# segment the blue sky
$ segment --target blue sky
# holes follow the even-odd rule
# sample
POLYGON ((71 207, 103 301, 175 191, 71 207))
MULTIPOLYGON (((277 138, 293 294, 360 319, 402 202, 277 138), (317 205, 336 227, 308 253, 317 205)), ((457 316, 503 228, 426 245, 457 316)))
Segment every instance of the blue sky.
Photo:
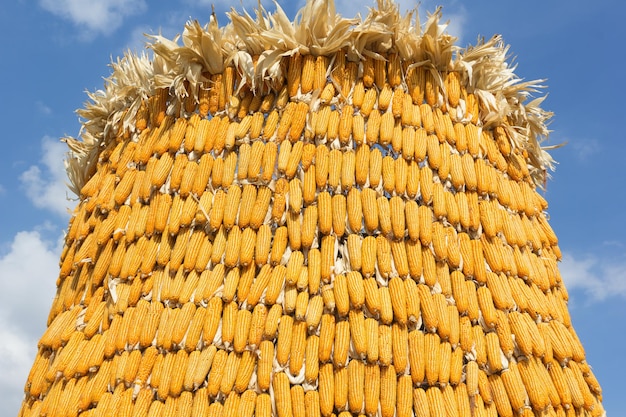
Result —
MULTIPOLYGON (((63 165, 64 146, 59 137, 79 135, 80 123, 75 112, 87 99, 85 92, 99 89, 110 72, 109 63, 128 49, 140 51, 144 45, 143 33, 159 33, 173 37, 190 17, 206 23, 212 7, 207 0, 174 0, 157 4, 142 0, 21 0, 5 3, 0 10, 0 33, 5 50, 0 71, 5 98, 0 117, 2 151, 0 155, 0 371, 0 415, 17 415, 24 385, 54 295, 62 237, 69 218, 68 211, 75 203, 67 186, 63 165)), ((498 2, 479 0, 464 4, 456 1, 442 2, 444 20, 450 20, 449 32, 458 37, 458 46, 474 44, 479 36, 487 38, 501 33, 517 64, 516 74, 527 80, 546 78, 548 97, 543 107, 555 113, 548 146, 567 142, 566 146, 551 152, 559 164, 547 186, 550 221, 558 236, 564 257, 560 269, 570 294, 570 310, 575 327, 587 351, 588 359, 604 389, 604 404, 609 416, 626 415, 626 399, 621 391, 626 370, 626 356, 621 353, 626 340, 626 225, 624 218, 626 171, 626 139, 622 123, 625 95, 623 45, 626 35, 623 19, 626 7, 619 1, 571 2, 498 2)), ((366 12, 366 8, 348 0, 338 0, 337 9, 344 17, 366 12)), ((419 9, 422 19, 437 6, 431 1, 423 1, 419 9)), ((215 5, 219 21, 225 25, 227 6, 215 5)), ((281 2, 290 16, 294 16, 297 2, 281 2)), ((251 11, 256 0, 232 1, 239 10, 242 3, 251 11)), ((415 7, 418 2, 400 1, 402 11, 415 7)))

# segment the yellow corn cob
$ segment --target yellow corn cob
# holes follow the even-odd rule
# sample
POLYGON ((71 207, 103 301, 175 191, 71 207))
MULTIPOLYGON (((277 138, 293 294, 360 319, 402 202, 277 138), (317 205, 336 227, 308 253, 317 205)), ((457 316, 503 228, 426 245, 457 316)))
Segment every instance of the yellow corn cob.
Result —
POLYGON ((287 264, 286 275, 286 281, 288 285, 295 285, 300 276, 300 271, 303 267, 304 261, 304 257, 301 251, 293 251, 289 259, 287 264))
POLYGON ((482 240, 474 239, 470 241, 471 252, 473 259, 473 276, 476 281, 481 284, 486 284, 486 266, 485 266, 483 249, 482 240))
POLYGON ((293 407, 292 412, 293 417, 305 417, 306 413, 305 408, 305 396, 303 388, 299 385, 291 386, 290 392, 292 407, 293 407))
POLYGON ((327 363, 331 358, 331 354, 334 341, 335 333, 335 319, 334 315, 324 313, 321 318, 320 330, 319 339, 319 359, 321 363, 327 363))
POLYGON ((302 141, 297 141, 299 142, 294 143, 292 147, 286 146, 285 147, 286 143, 281 144, 281 151, 279 155, 278 164, 278 168, 279 172, 284 172, 287 178, 290 179, 295 175, 298 166, 302 157, 302 155, 304 144, 302 141))
MULTIPOLYGON (((373 116, 378 118, 377 128, 375 129, 377 135, 380 118, 380 113, 378 110, 374 110, 374 106, 376 103, 378 98, 376 89, 370 88, 365 92, 360 110, 360 114, 364 117, 368 118, 368 126, 371 121, 372 114, 373 116)), ((377 141, 377 137, 372 138, 375 144, 377 141)), ((368 138, 368 143, 370 142, 370 138, 368 138)))
POLYGON ((509 399, 511 406, 513 410, 520 410, 528 400, 528 396, 515 362, 510 362, 508 370, 502 372, 501 379, 509 399))
POLYGON ((341 184, 343 190, 350 190, 354 186, 355 182, 355 153, 351 151, 347 151, 343 155, 341 170, 341 184))
MULTIPOLYGON (((353 133, 353 109, 351 105, 346 105, 342 110, 339 115, 339 119, 337 127, 339 140, 342 144, 346 144, 349 142, 350 138, 353 133)), ((329 120, 329 137, 330 133, 335 134, 330 130, 335 130, 330 128, 330 123, 334 124, 334 120, 329 120)))
POLYGON ((539 374, 531 363, 529 359, 519 361, 516 365, 529 397, 532 408, 539 411, 544 409, 549 404, 550 400, 548 395, 547 386, 542 379, 541 374, 539 374))
POLYGON ((353 188, 348 192, 347 201, 347 207, 348 225, 350 229, 351 233, 358 233, 360 232, 363 219, 363 215, 361 193, 359 189, 353 188))
POLYGON ((391 300, 390 292, 388 287, 379 287, 380 305, 380 319, 383 324, 391 324, 393 317, 393 308, 391 300))
POLYGON ((381 301, 377 283, 376 284, 375 278, 368 278, 363 280, 363 284, 364 303, 366 307, 371 314, 375 316, 379 314, 381 307, 381 301))
MULTIPOLYGON (((328 124, 326 134, 326 138, 333 140, 339 138, 340 118, 340 113, 336 110, 332 110, 328 118, 328 124)), ((331 96, 327 101, 329 101, 332 99, 335 92, 334 88, 332 84, 328 84, 324 89, 320 98, 321 101, 324 102, 324 98, 331 96)))
POLYGON ((257 368, 257 383, 260 390, 265 391, 269 389, 271 377, 272 369, 272 362, 274 358, 274 345, 271 340, 263 340, 260 345, 260 351, 258 363, 257 368))
POLYGON ((394 129, 395 121, 392 112, 386 112, 381 116, 380 123, 380 135, 379 133, 378 143, 384 146, 390 144, 394 135, 394 129))
POLYGON ((351 269, 357 271, 361 270, 362 262, 361 264, 362 237, 356 234, 348 234, 347 245, 348 253, 350 264, 351 269))
POLYGON ((355 83, 354 88, 352 94, 352 103, 357 109, 361 107, 362 106, 365 94, 365 87, 363 81, 363 79, 360 79, 355 83))
POLYGON ((267 286, 270 281, 272 268, 268 264, 264 264, 261 268, 251 287, 247 297, 248 304, 253 306, 256 305, 267 286))
MULTIPOLYGON (((387 64, 385 59, 381 58, 375 58, 373 62, 373 67, 374 71, 373 76, 373 80, 378 88, 383 88, 386 82, 387 76, 387 64)), ((368 70, 368 76, 369 74, 369 68, 368 70)), ((365 73, 364 76, 365 78, 365 73)))
POLYGON ((395 167, 394 160, 392 156, 387 156, 382 159, 382 173, 383 187, 386 192, 392 194, 395 189, 395 167))
MULTIPOLYGON (((276 142, 268 142, 265 143, 262 155, 261 166, 262 171, 261 176, 261 180, 263 183, 267 183, 271 180, 274 173, 274 169, 275 165, 278 155, 278 148, 276 142)), ((255 174, 258 175, 258 170, 251 172, 249 167, 249 178, 255 179, 255 174)), ((253 145, 253 151, 255 150, 253 145)), ((251 163, 251 168, 253 165, 251 163)), ((253 166, 256 168, 256 165, 253 166)))
POLYGON ((443 114, 441 109, 437 107, 433 109, 433 117, 434 127, 435 133, 441 143, 443 143, 447 140, 445 123, 443 114))
POLYGON ((419 106, 420 120, 421 120, 423 128, 428 135, 432 135, 435 131, 434 120, 432 109, 430 105, 424 103, 419 106))
POLYGON ((289 358, 292 340, 293 330, 293 320, 292 316, 288 315, 283 315, 280 320, 278 328, 278 334, 276 346, 276 360, 284 367, 287 363, 289 358))
POLYGON ((306 340, 306 345, 304 353, 305 361, 304 360, 305 367, 305 371, 304 375, 307 382, 312 382, 318 380, 319 370, 319 362, 318 358, 319 344, 319 337, 315 335, 309 335, 306 340))
POLYGON ((307 116, 309 112, 309 105, 304 102, 297 102, 293 113, 291 122, 289 128, 289 134, 288 139, 293 143, 297 141, 300 137, 304 129, 306 122, 307 116))
POLYGON ((379 149, 375 148, 370 153, 369 171, 369 175, 370 187, 375 188, 379 186, 382 175, 382 155, 379 149))
POLYGON ((391 247, 389 241, 385 236, 379 235, 376 239, 376 259, 379 273, 386 278, 390 277, 392 270, 392 260, 391 247))
POLYGON ((337 149, 333 149, 329 155, 329 166, 328 181, 328 185, 331 189, 335 189, 339 186, 341 177, 341 172, 343 156, 342 152, 337 149))
POLYGON ((335 276, 333 283, 333 289, 335 305, 337 309, 337 312, 341 318, 342 317, 347 315, 350 308, 350 300, 348 287, 347 278, 345 274, 340 274, 335 276))
POLYGON ((316 248, 311 248, 308 253, 308 261, 307 276, 309 289, 309 293, 313 294, 317 294, 319 290, 321 277, 321 256, 320 251, 316 248))
POLYGON ((331 274, 331 270, 334 264, 334 250, 336 243, 336 238, 333 236, 323 236, 321 240, 320 257, 320 272, 321 278, 323 282, 328 283, 330 279, 331 274))
POLYGON ((389 200, 391 224, 391 228, 393 235, 395 239, 403 239, 406 227, 405 226, 405 212, 404 201, 398 196, 394 196, 389 200))
POLYGON ((490 371, 497 372, 502 371, 503 367, 501 356, 502 352, 498 336, 495 332, 490 332, 485 335, 486 341, 486 348, 487 354, 488 364, 490 371))
MULTIPOLYGON (((267 215, 268 209, 272 194, 272 192, 268 187, 262 186, 257 189, 256 198, 252 207, 249 219, 249 226, 256 230, 260 228, 267 215)), ((246 200, 250 200, 253 198, 243 195, 245 199, 242 203, 242 210, 244 206, 245 201, 246 210, 240 213, 239 220, 240 226, 244 225, 248 203, 246 200)), ((244 187, 244 194, 245 194, 246 187, 244 187)))
POLYGON ((229 189, 224 202, 224 213, 222 217, 222 222, 224 226, 227 230, 231 230, 237 219, 237 215, 239 212, 239 207, 241 200, 241 195, 242 191, 239 185, 234 184, 227 188, 229 189))
MULTIPOLYGON (((252 263, 254 255, 255 250, 256 238, 256 234, 253 229, 249 228, 245 228, 241 234, 240 241, 240 246, 239 253, 235 255, 231 253, 230 256, 234 258, 237 257, 239 260, 239 262, 242 266, 246 266, 252 263)), ((231 250, 234 250, 234 241, 231 250)))
POLYGON ((361 200, 362 214, 364 221, 364 225, 367 232, 371 233, 378 228, 378 212, 376 198, 376 192, 372 189, 368 188, 364 188, 361 193, 361 200))
POLYGON ((467 393, 471 398, 477 396, 479 393, 479 367, 476 361, 472 360, 467 362, 466 367, 465 374, 465 378, 467 393))
POLYGON ((448 102, 451 107, 457 107, 459 103, 461 96, 461 87, 458 73, 453 71, 448 73, 445 80, 445 85, 447 96, 448 102))
POLYGON ((527 325, 526 321, 524 319, 522 314, 516 311, 513 311, 508 314, 510 329, 515 338, 515 343, 520 352, 526 356, 532 355, 532 345, 533 343, 527 325))
POLYGON ((474 345, 473 350, 475 354, 476 361, 481 368, 485 367, 487 363, 487 355, 485 334, 480 325, 472 325, 471 332, 471 336, 474 345))
MULTIPOLYGON (((233 183, 235 175, 235 171, 237 166, 237 154, 234 152, 228 152, 224 159, 224 163, 222 173, 222 178, 219 184, 220 185, 225 188, 229 187, 233 183)), ((214 165, 214 172, 217 165, 218 159, 214 165)), ((215 187, 215 175, 213 181, 215 187)))
MULTIPOLYGON (((230 392, 226 398, 223 405, 222 415, 228 416, 236 414, 234 413, 238 410, 239 404, 239 399, 240 401, 239 395, 235 392, 230 392)), ((180 411, 180 405, 179 408, 180 411)))
POLYGON ((398 275, 403 278, 407 277, 410 273, 411 269, 410 270, 407 252, 405 242, 400 240, 390 242, 391 252, 395 268, 398 275))
POLYGON ((419 284, 417 288, 419 294, 421 314, 424 325, 426 330, 430 332, 435 332, 439 323, 439 315, 437 311, 437 306, 434 300, 430 290, 427 285, 419 284))
POLYGON ((513 417, 513 410, 506 390, 502 379, 499 374, 493 374, 489 376, 489 383, 491 390, 493 398, 494 404, 498 413, 498 415, 503 416, 513 417))
MULTIPOLYGON (((254 258, 257 265, 262 265, 267 262, 270 250, 271 230, 269 225, 262 225, 259 229, 254 242, 254 258)), ((243 256, 244 252, 244 245, 242 245, 242 253, 240 257, 240 261, 242 261, 242 265, 246 265, 243 261, 247 260, 247 256, 245 257, 243 256)), ((244 242, 248 246, 250 242, 244 242)), ((245 236, 245 230, 244 233, 245 236)))
POLYGON ((288 69, 287 76, 287 81, 288 95, 292 97, 298 94, 298 91, 300 87, 302 76, 303 57, 299 53, 295 53, 289 57, 288 69))
MULTIPOLYGON (((564 369, 557 361, 552 361, 547 368, 548 372, 560 398, 560 401, 563 406, 568 407, 573 403, 571 388, 576 389, 576 386, 569 380, 565 374, 564 369)), ((580 403, 580 397, 575 400, 580 403)), ((574 395, 579 394, 576 391, 574 395)))
POLYGON ((402 81, 402 69, 401 62, 400 58, 397 53, 390 53, 388 59, 387 67, 388 71, 388 76, 389 82, 392 87, 397 87, 402 81))
POLYGON ((404 98, 405 94, 403 89, 399 87, 396 87, 393 92, 392 105, 392 113, 395 118, 401 118, 403 114, 403 106, 405 101, 404 98))
POLYGON ((465 125, 465 135, 467 142, 467 149, 469 153, 472 157, 477 157, 479 152, 479 131, 477 126, 472 123, 465 125))
MULTIPOLYGON (((364 388, 365 366, 361 361, 353 360, 349 363, 347 371, 348 381, 347 386, 350 388, 347 390, 348 398, 348 404, 349 408, 352 413, 357 413, 361 410, 364 399, 364 388)), ((337 386, 337 381, 334 382, 337 386)))
POLYGON ((332 222, 334 234, 338 236, 343 236, 345 231, 346 219, 346 205, 347 205, 345 196, 341 194, 337 194, 332 197, 332 222))
POLYGON ((513 308, 514 304, 514 300, 510 288, 508 284, 508 280, 504 274, 499 275, 492 272, 487 272, 487 285, 492 296, 495 307, 500 310, 509 310, 513 308))
POLYGON ((439 101, 439 94, 437 82, 435 79, 435 75, 430 71, 424 72, 425 82, 425 100, 429 105, 434 107, 439 101))
POLYGON ((375 62, 373 57, 366 55, 363 61, 363 76, 362 80, 364 85, 369 88, 374 84, 375 74, 375 62))
POLYGON ((349 313, 349 320, 351 339, 356 354, 362 358, 365 358, 368 350, 364 316, 362 311, 360 310, 351 309, 349 313))
POLYGON ((335 326, 335 333, 333 349, 333 362, 336 368, 342 367, 342 368, 347 366, 348 354, 350 343, 350 324, 348 320, 339 320, 335 326))
POLYGON ((295 321, 293 324, 291 348, 289 360, 289 366, 290 372, 294 375, 299 374, 303 366, 305 353, 307 332, 306 322, 302 321, 295 321))
POLYGON ((313 89, 313 82, 315 78, 315 56, 311 55, 304 55, 302 58, 302 75, 300 83, 300 91, 303 95, 309 92, 313 89))
MULTIPOLYGON (((389 200, 386 197, 382 196, 376 200, 376 209, 377 207, 379 229, 383 235, 388 235, 392 232, 391 217, 391 212, 389 200)), ((366 211, 369 207, 365 207, 366 211)), ((369 223, 373 224, 373 220, 369 223)), ((372 198, 368 196, 368 198, 372 198)))
POLYGON ((495 309, 491 293, 488 288, 484 286, 480 286, 477 290, 477 295, 479 306, 485 325, 489 328, 495 328, 497 321, 496 309, 495 309))
POLYGON ((313 164, 304 174, 304 177, 302 187, 302 191, 304 204, 308 206, 312 205, 316 198, 316 185, 315 180, 316 172, 316 168, 313 164))
MULTIPOLYGON (((415 129, 411 126, 406 126, 402 131, 402 142, 401 147, 402 153, 402 157, 408 161, 412 160, 414 156, 416 143, 416 136, 415 129)), ((413 106, 410 102, 410 98, 408 98, 409 106, 413 106)), ((406 113, 406 110, 403 114, 403 118, 406 113)))
POLYGON ((334 383, 334 377, 333 366, 330 362, 321 366, 319 376, 319 397, 320 409, 322 416, 329 417, 333 411, 334 405, 334 394, 335 390, 334 383))
POLYGON ((269 394, 265 393, 257 395, 256 399, 255 410, 254 415, 260 417, 270 417, 272 414, 272 401, 269 394))
POLYGON ((408 331, 406 326, 394 321, 392 328, 392 345, 393 363, 397 374, 401 374, 405 372, 409 364, 408 337, 408 331))
POLYGON ((427 333, 424 337, 425 367, 425 378, 429 385, 433 385, 439 380, 439 372, 441 364, 440 357, 441 355, 440 340, 439 336, 435 333, 427 333))
POLYGON ((324 144, 318 145, 316 149, 315 162, 316 171, 315 174, 316 183, 317 187, 321 188, 325 187, 328 179, 329 165, 329 150, 324 144))
POLYGON ((298 215, 290 211, 287 215, 287 230, 289 241, 289 247, 293 250, 299 250, 302 246, 302 226, 299 213, 298 215))
POLYGON ((323 105, 317 113, 313 113, 315 116, 315 133, 316 137, 322 138, 327 135, 328 130, 330 115, 332 111, 331 106, 323 105))
POLYGON ((378 359, 379 355, 379 351, 378 346, 379 340, 378 321, 373 318, 366 318, 364 322, 366 353, 366 359, 368 363, 376 363, 378 359))
POLYGON ((407 320, 407 301, 404 284, 401 279, 397 277, 394 277, 389 280, 389 290, 393 311, 394 320, 406 326, 407 320))
MULTIPOLYGON (((598 405, 595 404, 596 400, 590 389, 590 387, 582 374, 581 365, 575 361, 568 362, 568 367, 570 371, 566 371, 566 378, 571 379, 573 378, 576 382, 583 400, 583 407, 585 410, 593 412, 598 405)), ((535 366, 534 368, 535 372, 546 370, 538 361, 534 361, 535 366)), ((575 387, 569 389, 574 393, 575 387)), ((569 381, 568 384, 573 385, 573 381, 569 381)))
MULTIPOLYGON (((244 170, 244 166, 240 165, 238 173, 238 178, 240 179, 247 178, 255 182, 259 177, 262 166, 266 157, 264 156, 265 144, 261 141, 254 141, 250 148, 250 154, 249 161, 246 165, 247 171, 244 170)), ((240 145, 240 163, 245 156, 246 152, 243 148, 244 144, 240 145)))
MULTIPOLYGON (((323 103, 327 103, 331 101, 335 95, 335 89, 333 84, 331 83, 327 83, 323 88, 321 93, 320 94, 320 101, 323 103)), ((353 101, 354 103, 354 98, 353 101)))
POLYGON ((383 366, 380 371, 380 408, 381 416, 386 417, 393 417, 396 409, 397 389, 397 382, 394 368, 390 366, 383 366))

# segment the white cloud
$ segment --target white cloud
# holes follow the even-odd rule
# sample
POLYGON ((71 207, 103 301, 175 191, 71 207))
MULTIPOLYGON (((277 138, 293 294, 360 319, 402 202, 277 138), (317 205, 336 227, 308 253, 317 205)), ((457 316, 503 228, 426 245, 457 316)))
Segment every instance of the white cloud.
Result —
POLYGON ((36 107, 40 113, 47 116, 52 114, 52 109, 43 102, 39 100, 35 102, 36 107))
POLYGON ((122 23, 125 18, 143 11, 147 8, 146 4, 144 0, 92 0, 88 2, 81 0, 40 0, 41 7, 50 12, 58 16, 71 21, 75 25, 85 30, 84 36, 91 37, 96 34, 109 34, 115 31, 122 23))
POLYGON ((17 415, 23 395, 23 387, 35 357, 37 342, 45 329, 47 318, 55 290, 55 283, 58 273, 59 245, 55 242, 46 241, 38 231, 23 231, 16 234, 11 243, 4 243, 0 263, 0 336, 0 368, 2 372, 0 379, 0 415, 17 415))
POLYGON ((598 302, 610 297, 622 297, 626 298, 626 259, 617 257, 605 259, 598 255, 590 254, 580 257, 564 251, 563 256, 559 269, 568 291, 581 291, 588 295, 587 301, 592 302, 598 302))
POLYGON ((594 156, 601 151, 601 146, 600 142, 596 139, 579 139, 574 139, 569 142, 570 147, 575 153, 576 157, 583 162, 588 162, 591 156, 594 156))
POLYGON ((42 150, 43 154, 40 165, 33 165, 20 175, 20 181, 28 197, 36 207, 49 210, 64 217, 68 217, 68 209, 74 206, 75 203, 67 199, 71 194, 66 184, 67 179, 63 162, 67 151, 67 146, 62 142, 46 136, 42 141, 42 150))

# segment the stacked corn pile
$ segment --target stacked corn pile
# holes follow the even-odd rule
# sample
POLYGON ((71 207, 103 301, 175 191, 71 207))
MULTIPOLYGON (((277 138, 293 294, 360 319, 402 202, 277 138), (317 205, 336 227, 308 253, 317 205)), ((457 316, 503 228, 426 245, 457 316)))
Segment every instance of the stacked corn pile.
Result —
POLYGON ((63 250, 57 293, 25 391, 21 416, 404 416, 602 416, 601 393, 569 318, 566 292, 556 264, 560 256, 556 238, 546 219, 546 202, 536 190, 552 160, 539 146, 549 114, 538 108, 539 101, 523 102, 534 85, 520 83, 505 63, 506 51, 499 37, 453 56, 452 38, 442 33, 438 13, 430 17, 423 32, 390 3, 381 1, 364 21, 338 18, 329 4, 309 1, 297 22, 289 22, 280 7, 271 15, 262 9, 256 18, 231 12, 232 23, 220 29, 213 17, 206 27, 190 22, 183 33, 184 46, 160 37, 153 39, 154 59, 129 55, 117 63, 104 91, 96 92, 81 115, 86 119, 83 141, 70 140, 69 172, 80 201, 71 220, 63 250))

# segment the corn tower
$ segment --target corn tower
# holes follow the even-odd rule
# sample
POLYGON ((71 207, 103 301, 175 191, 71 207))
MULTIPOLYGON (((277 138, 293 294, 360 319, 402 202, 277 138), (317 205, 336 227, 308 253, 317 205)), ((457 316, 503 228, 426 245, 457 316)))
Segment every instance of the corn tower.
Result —
POLYGON ((547 135, 546 122, 550 114, 540 108, 541 99, 528 99, 541 86, 518 79, 507 61, 507 48, 498 36, 466 49, 456 48, 437 11, 422 24, 389 0, 380 0, 365 18, 349 19, 336 15, 332 0, 309 0, 293 22, 277 4, 274 12, 260 8, 254 16, 233 11, 228 25, 220 27, 213 15, 205 26, 191 20, 176 40, 152 36, 152 56, 129 53, 115 63, 103 90, 92 93, 80 114, 84 121, 81 140, 69 138, 68 174, 79 201, 69 225, 61 260, 58 288, 25 390, 20 416, 323 417, 337 416, 424 417, 604 416, 600 390, 569 317, 566 291, 557 266, 560 255, 557 239, 546 218, 547 203, 538 192, 554 162, 540 144, 547 135))

